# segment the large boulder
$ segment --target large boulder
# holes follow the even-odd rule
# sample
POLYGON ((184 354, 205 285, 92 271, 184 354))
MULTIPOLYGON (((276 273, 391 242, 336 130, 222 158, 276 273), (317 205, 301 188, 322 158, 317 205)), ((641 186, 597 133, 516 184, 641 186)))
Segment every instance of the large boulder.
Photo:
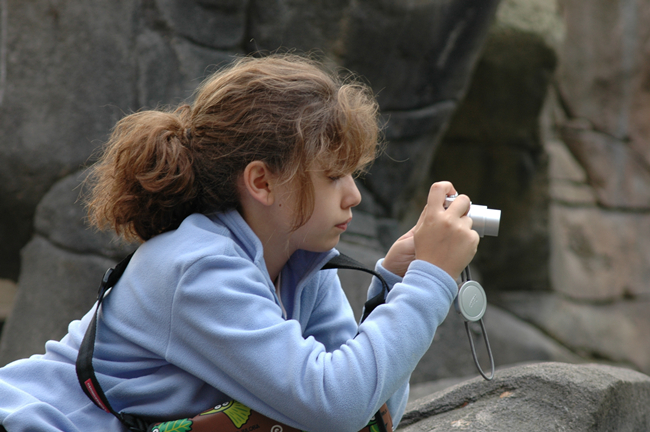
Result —
POLYGON ((90 230, 86 227, 84 209, 79 200, 80 185, 85 175, 83 171, 64 178, 48 192, 37 208, 35 220, 35 235, 22 251, 22 264, 19 287, 11 313, 3 328, 3 336, 0 342, 0 364, 5 364, 13 360, 44 352, 44 345, 47 340, 61 338, 67 331, 67 326, 72 320, 81 318, 95 302, 100 281, 105 271, 137 246, 125 243, 115 236, 90 230))
POLYGON ((632 367, 644 372, 650 371, 650 353, 647 342, 647 336, 650 331, 650 321, 647 317, 649 301, 636 301, 624 300, 613 302, 599 302, 575 301, 561 294, 544 292, 533 294, 511 293, 503 294, 500 298, 501 304, 519 318, 531 323, 562 344, 569 347, 575 352, 587 358, 603 359, 632 367))
POLYGON ((498 431, 516 431, 539 432, 553 430, 569 430, 573 432, 650 431, 650 377, 632 370, 597 364, 574 365, 558 363, 544 363, 513 367, 499 371, 492 382, 477 378, 462 382, 446 389, 410 402, 398 430, 402 432, 468 430, 477 432, 498 431))
POLYGON ((136 2, 122 1, 109 2, 88 0, 83 2, 5 1, 1 7, 6 17, 0 38, 3 66, 2 99, 0 103, 0 129, 1 133, 0 162, 0 277, 16 279, 19 271, 19 250, 31 238, 35 208, 48 189, 59 179, 77 170, 88 158, 97 144, 123 112, 135 108, 136 96, 130 83, 134 73, 135 57, 130 43, 134 35, 133 17, 137 9, 136 2))
POLYGON ((549 123, 555 127, 547 146, 551 161, 550 180, 552 201, 549 221, 551 284, 553 292, 525 299, 515 294, 505 296, 503 306, 579 352, 592 356, 633 366, 645 373, 650 373, 648 350, 641 342, 650 326, 648 271, 650 245, 646 233, 650 222, 650 130, 646 119, 650 105, 650 91, 647 85, 648 59, 645 48, 650 40, 650 30, 641 23, 650 11, 650 6, 643 2, 624 2, 561 0, 566 35, 558 49, 559 64, 556 82, 549 100, 549 123))

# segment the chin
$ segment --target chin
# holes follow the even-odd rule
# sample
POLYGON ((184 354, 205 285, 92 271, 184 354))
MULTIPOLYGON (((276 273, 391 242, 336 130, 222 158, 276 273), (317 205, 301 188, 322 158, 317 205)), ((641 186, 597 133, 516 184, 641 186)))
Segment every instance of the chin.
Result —
POLYGON ((320 253, 322 252, 326 252, 337 246, 339 242, 339 237, 337 237, 337 238, 327 242, 323 242, 319 245, 314 245, 310 247, 306 247, 305 250, 307 250, 311 252, 316 252, 320 253))

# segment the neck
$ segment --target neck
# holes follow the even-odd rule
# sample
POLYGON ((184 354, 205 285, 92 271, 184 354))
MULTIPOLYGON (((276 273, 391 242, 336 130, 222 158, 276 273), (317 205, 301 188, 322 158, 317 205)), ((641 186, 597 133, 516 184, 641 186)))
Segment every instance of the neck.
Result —
POLYGON ((274 282, 294 251, 290 246, 289 239, 291 235, 283 233, 275 224, 269 223, 269 216, 264 211, 254 212, 249 212, 244 209, 242 216, 251 229, 256 235, 262 244, 264 261, 271 280, 274 282))
POLYGON ((282 269, 288 261, 292 253, 287 247, 286 243, 278 244, 271 238, 264 239, 260 237, 263 247, 263 255, 267 270, 272 281, 275 281, 279 275, 282 269))

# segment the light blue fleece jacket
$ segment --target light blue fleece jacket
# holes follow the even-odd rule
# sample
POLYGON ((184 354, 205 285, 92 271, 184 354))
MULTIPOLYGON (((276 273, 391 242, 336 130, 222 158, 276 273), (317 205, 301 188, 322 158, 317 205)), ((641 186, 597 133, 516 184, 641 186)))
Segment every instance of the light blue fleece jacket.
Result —
MULTIPOLYGON (((296 252, 281 272, 281 300, 288 316, 284 316, 276 291, 266 269, 260 241, 236 211, 210 216, 191 214, 178 229, 150 239, 137 250, 123 276, 102 304, 93 363, 99 380, 112 406, 119 411, 165 419, 191 416, 231 397, 259 412, 299 429, 315 432, 352 432, 360 430, 386 400, 396 423, 401 418, 407 401, 409 376, 430 345, 437 326, 444 320, 458 289, 449 274, 428 263, 414 260, 403 279, 376 265, 392 287, 385 304, 379 307, 358 327, 335 270, 318 270, 338 252, 334 249, 326 253, 296 252)), ((69 333, 61 340, 46 343, 46 353, 11 363, 0 370, 0 420, 9 432, 30 431, 124 431, 117 419, 95 406, 83 393, 76 378, 75 363, 79 346, 94 310, 69 325, 69 333)), ((370 296, 382 289, 375 277, 368 292, 370 296)))

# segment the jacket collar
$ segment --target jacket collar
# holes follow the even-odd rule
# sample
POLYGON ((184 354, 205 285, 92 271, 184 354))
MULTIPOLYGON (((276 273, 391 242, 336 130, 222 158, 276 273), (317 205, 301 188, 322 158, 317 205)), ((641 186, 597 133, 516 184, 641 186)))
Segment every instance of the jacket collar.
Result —
MULTIPOLYGON (((274 286, 269 276, 263 256, 264 254, 262 243, 237 210, 229 210, 229 211, 214 214, 212 218, 214 221, 223 225, 231 232, 235 239, 256 266, 266 274, 270 285, 274 286)), ((325 252, 313 252, 302 250, 296 251, 290 258, 285 268, 291 268, 294 279, 297 283, 297 287, 301 286, 326 264, 333 257, 340 254, 335 248, 325 252)))

